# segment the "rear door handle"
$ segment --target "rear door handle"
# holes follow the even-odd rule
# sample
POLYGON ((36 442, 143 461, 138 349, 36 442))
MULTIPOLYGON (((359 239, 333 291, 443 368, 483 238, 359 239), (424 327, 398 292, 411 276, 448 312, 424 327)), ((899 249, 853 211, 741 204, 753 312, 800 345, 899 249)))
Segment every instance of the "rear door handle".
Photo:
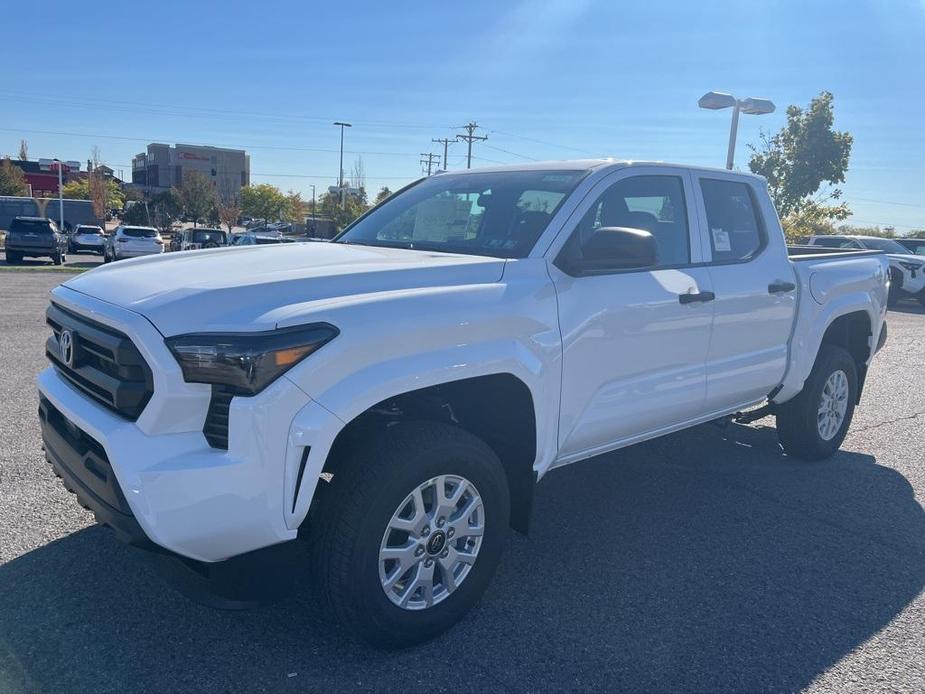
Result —
POLYGON ((768 294, 785 293, 793 291, 796 289, 796 285, 792 282, 780 281, 775 281, 768 285, 768 294))
POLYGON ((711 291, 703 291, 705 292, 679 294, 679 302, 682 304, 688 304, 700 302, 707 302, 715 300, 715 293, 711 291))

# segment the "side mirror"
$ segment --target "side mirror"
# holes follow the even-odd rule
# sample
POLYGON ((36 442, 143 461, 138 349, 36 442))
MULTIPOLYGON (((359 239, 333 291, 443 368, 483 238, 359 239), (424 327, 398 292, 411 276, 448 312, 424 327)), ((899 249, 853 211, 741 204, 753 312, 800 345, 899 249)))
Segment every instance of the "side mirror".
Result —
POLYGON ((580 247, 576 244, 568 254, 563 270, 573 275, 597 274, 615 271, 650 268, 657 265, 657 244, 652 234, 646 230, 623 227, 601 227, 580 247))

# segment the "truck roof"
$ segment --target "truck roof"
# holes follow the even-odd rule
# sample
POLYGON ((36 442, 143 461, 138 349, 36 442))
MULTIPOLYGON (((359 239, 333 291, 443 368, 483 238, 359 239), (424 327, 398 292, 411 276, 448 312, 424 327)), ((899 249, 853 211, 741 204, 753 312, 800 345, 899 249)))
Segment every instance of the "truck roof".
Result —
POLYGON ((676 168, 680 170, 729 174, 762 181, 766 181, 765 177, 750 172, 732 171, 723 168, 698 166, 660 161, 640 160, 625 160, 610 158, 599 158, 597 159, 563 160, 553 160, 474 168, 461 171, 441 172, 437 175, 497 172, 508 171, 585 171, 600 170, 609 168, 616 169, 631 167, 654 166, 676 168))

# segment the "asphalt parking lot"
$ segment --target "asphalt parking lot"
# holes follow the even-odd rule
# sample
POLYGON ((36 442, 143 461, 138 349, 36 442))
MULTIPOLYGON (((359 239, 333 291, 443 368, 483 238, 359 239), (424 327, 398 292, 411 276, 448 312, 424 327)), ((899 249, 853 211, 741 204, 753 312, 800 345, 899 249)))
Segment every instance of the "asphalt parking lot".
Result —
POLYGON ((43 367, 44 313, 48 290, 67 276, 56 273, 0 272, 0 443, 0 691, 92 692, 241 691, 676 691, 925 691, 925 338, 925 310, 909 302, 890 314, 890 339, 871 369, 865 393, 843 451, 832 460, 808 465, 782 456, 770 420, 724 429, 708 425, 555 471, 540 483, 530 537, 512 536, 500 570, 481 605, 450 633, 417 649, 386 654, 355 643, 328 621, 306 575, 305 586, 279 604, 246 612, 220 612, 192 603, 163 583, 140 552, 121 545, 76 504, 44 462, 37 423, 34 375, 43 367))
MULTIPOLYGON (((63 266, 70 267, 77 269, 90 269, 99 265, 103 262, 102 256, 87 252, 79 253, 68 253, 63 266)), ((12 267, 17 270, 54 268, 53 261, 49 258, 25 258, 19 263, 12 267)), ((6 256, 2 249, 0 249, 0 265, 6 267, 6 256)), ((63 281, 61 277, 58 281, 63 281)))

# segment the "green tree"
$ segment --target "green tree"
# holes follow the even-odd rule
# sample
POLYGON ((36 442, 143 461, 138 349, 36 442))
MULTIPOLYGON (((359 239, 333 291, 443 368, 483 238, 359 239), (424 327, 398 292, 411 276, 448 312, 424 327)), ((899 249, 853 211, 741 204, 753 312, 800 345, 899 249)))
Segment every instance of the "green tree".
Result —
POLYGON ((383 186, 378 192, 374 201, 374 206, 379 204, 392 195, 392 192, 388 186, 383 186))
POLYGON ((90 200, 90 192, 87 178, 70 180, 62 186, 62 196, 67 199, 71 199, 90 200))
POLYGON ((244 214, 256 219, 273 220, 280 218, 286 210, 288 203, 287 197, 276 187, 268 184, 259 184, 241 188, 241 208, 244 214))
POLYGON ((216 194, 214 186, 205 176, 197 172, 191 172, 185 176, 182 184, 178 191, 178 195, 181 202, 182 211, 185 216, 192 219, 195 224, 208 217, 216 204, 216 194))
MULTIPOLYGON (((183 215, 184 207, 183 200, 179 192, 174 188, 152 197, 148 204, 148 212, 150 216, 150 224, 165 232, 170 232, 174 223, 183 215)), ((134 209, 141 205, 135 205, 134 209)))
POLYGON ((323 193, 318 200, 319 209, 324 214, 332 219, 336 228, 342 230, 369 209, 365 197, 365 190, 360 196, 352 195, 346 195, 342 206, 339 194, 323 193))
POLYGON ((807 233, 831 233, 832 222, 846 219, 852 213, 845 202, 838 202, 843 192, 834 186, 845 181, 853 138, 848 132, 834 130, 833 95, 824 90, 804 109, 792 104, 787 110, 787 125, 772 137, 762 132, 759 145, 749 145, 752 152, 749 167, 752 172, 764 176, 788 236, 803 235, 807 233))
POLYGON ((5 157, 0 164, 0 195, 19 196, 27 196, 29 190, 22 170, 12 164, 9 157, 5 157))
POLYGON ((23 161, 28 161, 28 145, 26 139, 21 139, 19 151, 19 159, 23 161))

